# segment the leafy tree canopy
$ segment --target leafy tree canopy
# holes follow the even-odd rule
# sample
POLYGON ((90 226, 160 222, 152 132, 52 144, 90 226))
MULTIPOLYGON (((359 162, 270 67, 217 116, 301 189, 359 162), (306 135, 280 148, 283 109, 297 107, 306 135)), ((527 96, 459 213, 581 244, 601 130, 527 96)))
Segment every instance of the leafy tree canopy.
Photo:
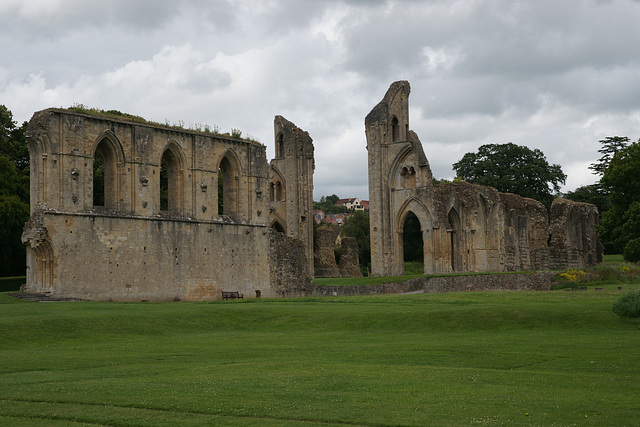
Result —
POLYGON ((538 149, 531 149, 511 143, 505 144, 487 144, 480 147, 477 153, 466 153, 461 160, 453 164, 453 169, 459 178, 471 183, 494 187, 501 192, 515 193, 521 196, 536 199, 549 208, 554 197, 553 193, 559 192, 561 184, 566 183, 566 176, 559 165, 548 163, 542 151, 538 149))
POLYGON ((608 137, 599 141, 602 145, 602 148, 598 152, 602 154, 601 158, 596 162, 592 163, 589 167, 593 172, 595 174, 602 176, 607 168, 611 160, 616 153, 629 145, 629 137, 623 137, 615 136, 613 137, 608 137))
POLYGON ((29 166, 29 154, 26 142, 25 135, 27 124, 25 121, 19 128, 17 125, 10 110, 4 105, 0 105, 0 155, 5 157, 13 162, 20 172, 29 166))
POLYGON ((640 141, 631 144, 615 152, 604 171, 600 183, 601 187, 608 192, 612 208, 602 214, 601 223, 599 227, 600 237, 607 249, 624 254, 627 261, 640 261, 637 256, 637 244, 640 237, 640 181, 637 176, 640 169, 640 141))
POLYGON ((325 212, 325 214, 347 213, 351 211, 343 206, 336 206, 335 204, 340 198, 335 194, 328 196, 321 196, 320 202, 314 202, 313 204, 314 210, 321 210, 325 212))
POLYGON ((24 133, 26 129, 26 122, 19 128, 14 120, 11 112, 5 105, 0 105, 0 243, 0 276, 24 275, 26 266, 26 251, 21 242, 21 237, 24 224, 29 218, 29 155, 24 133))
POLYGON ((0 277, 9 276, 24 275, 26 266, 26 251, 21 242, 22 229, 25 223, 29 218, 29 184, 28 177, 18 171, 15 165, 4 156, 0 154, 0 243, 0 277))

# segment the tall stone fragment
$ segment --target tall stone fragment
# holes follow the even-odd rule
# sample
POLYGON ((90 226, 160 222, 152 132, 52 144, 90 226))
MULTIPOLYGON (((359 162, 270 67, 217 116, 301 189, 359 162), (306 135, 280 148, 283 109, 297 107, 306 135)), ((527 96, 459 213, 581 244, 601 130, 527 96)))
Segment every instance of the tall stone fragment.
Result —
POLYGON ((272 228, 289 236, 304 242, 304 252, 308 261, 308 267, 312 275, 314 266, 313 243, 313 175, 315 166, 314 161, 314 147, 311 138, 307 132, 300 129, 282 116, 276 116, 274 120, 275 148, 275 157, 271 162, 269 189, 270 211, 269 223, 272 228))
POLYGON ((341 250, 339 268, 341 277, 362 277, 362 273, 359 266, 359 250, 356 238, 350 237, 343 237, 341 241, 341 250))
POLYGON ((314 260, 315 268, 315 277, 340 277, 341 275, 336 263, 334 250, 335 246, 335 242, 332 229, 326 228, 318 228, 316 231, 316 236, 314 260))

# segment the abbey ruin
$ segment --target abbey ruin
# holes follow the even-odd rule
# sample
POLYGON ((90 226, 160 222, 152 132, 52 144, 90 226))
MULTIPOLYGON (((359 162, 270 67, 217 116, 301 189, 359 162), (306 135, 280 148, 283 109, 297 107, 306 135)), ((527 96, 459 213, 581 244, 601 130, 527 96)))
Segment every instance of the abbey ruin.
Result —
POLYGON ((309 287, 313 264, 312 232, 313 146, 309 136, 282 117, 275 117, 276 159, 267 164, 265 146, 255 142, 212 133, 197 132, 49 108, 34 114, 27 129, 31 163, 31 218, 25 227, 22 240, 27 246, 27 291, 75 298, 105 300, 219 300, 222 291, 238 291, 248 296, 268 297, 299 294, 309 287), (102 161, 104 181, 101 201, 94 200, 94 164, 102 161), (161 205, 161 168, 167 171, 166 207, 161 205), (271 239, 271 225, 286 236, 271 239))
MULTIPOLYGON (((315 262, 319 274, 333 276, 358 275, 356 241, 343 240, 344 259, 336 266, 330 242, 314 253, 313 204, 314 147, 310 135, 279 115, 274 120, 275 159, 268 163, 264 144, 210 132, 200 132, 62 109, 48 109, 33 114, 27 133, 31 165, 31 218, 24 228, 23 241, 27 246, 27 281, 24 291, 69 298, 122 301, 219 300, 223 291, 237 291, 248 297, 302 296, 311 293, 315 262), (101 169, 101 180, 94 178, 95 168, 101 169)), ((408 102, 409 82, 395 82, 365 120, 369 167, 372 270, 373 275, 398 275, 403 273, 403 227, 410 214, 420 221, 425 273, 551 269, 599 263, 602 254, 596 236, 597 211, 595 206, 561 200, 553 204, 550 222, 544 206, 533 200, 466 183, 434 184, 429 164, 417 135, 409 129, 408 102)))
POLYGON ((557 269, 590 265, 602 261, 602 249, 595 234, 598 214, 596 206, 559 199, 552 204, 550 222, 545 208, 540 202, 512 194, 500 193, 493 188, 466 183, 434 184, 430 167, 417 133, 410 130, 408 100, 411 86, 404 80, 392 84, 382 100, 365 118, 365 127, 369 164, 370 230, 371 241, 372 275, 399 275, 403 273, 403 231, 408 215, 415 215, 419 219, 424 252, 424 273, 540 270, 557 269))

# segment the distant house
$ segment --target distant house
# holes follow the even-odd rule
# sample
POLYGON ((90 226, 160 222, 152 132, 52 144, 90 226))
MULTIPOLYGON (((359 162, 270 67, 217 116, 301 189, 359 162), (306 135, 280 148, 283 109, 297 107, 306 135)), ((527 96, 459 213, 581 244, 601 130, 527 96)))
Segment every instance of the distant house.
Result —
POLYGON ((328 224, 341 226, 350 215, 348 214, 338 213, 340 214, 327 214, 324 219, 323 223, 328 224))
POLYGON ((342 206, 348 208, 346 209, 355 210, 361 210, 368 209, 368 201, 361 201, 357 198, 343 198, 345 199, 340 199, 336 202, 336 206, 342 206), (365 208, 363 203, 366 203, 366 208, 365 208))
POLYGON ((320 210, 314 210, 313 213, 316 224, 319 224, 323 222, 325 218, 325 214, 324 211, 320 210))

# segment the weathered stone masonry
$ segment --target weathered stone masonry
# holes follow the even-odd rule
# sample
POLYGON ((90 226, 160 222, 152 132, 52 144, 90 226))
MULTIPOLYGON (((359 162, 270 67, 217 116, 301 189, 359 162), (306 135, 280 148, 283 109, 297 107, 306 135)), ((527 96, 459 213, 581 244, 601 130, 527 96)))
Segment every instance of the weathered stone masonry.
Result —
MULTIPOLYGON (((263 145, 220 135, 173 129, 54 109, 37 112, 29 123, 28 138, 31 160, 31 218, 25 227, 23 240, 27 245, 27 291, 79 298, 125 300, 205 300, 219 298, 221 290, 236 290, 253 297, 258 290, 264 296, 281 296, 270 273, 270 262, 289 262, 270 256, 270 212, 269 181, 272 174, 263 145), (104 206, 93 206, 93 165, 98 155, 104 162, 104 206), (168 210, 160 210, 160 171, 162 163, 166 167, 168 178, 168 210), (219 180, 221 191, 223 213, 218 211, 219 180)), ((310 177, 296 192, 311 200, 312 181, 310 177)), ((288 225, 303 230, 294 217, 288 225)))
POLYGON ((541 270, 589 265, 602 260, 602 251, 596 238, 597 208, 592 205, 562 200, 553 203, 550 222, 546 210, 540 202, 511 194, 500 193, 493 188, 464 183, 434 184, 431 170, 419 138, 409 127, 408 100, 411 86, 404 80, 392 84, 382 100, 364 119, 368 153, 372 271, 373 275, 398 275, 403 273, 403 232, 405 221, 410 213, 415 215, 420 223, 424 248, 424 273, 444 273, 451 272, 541 270))

